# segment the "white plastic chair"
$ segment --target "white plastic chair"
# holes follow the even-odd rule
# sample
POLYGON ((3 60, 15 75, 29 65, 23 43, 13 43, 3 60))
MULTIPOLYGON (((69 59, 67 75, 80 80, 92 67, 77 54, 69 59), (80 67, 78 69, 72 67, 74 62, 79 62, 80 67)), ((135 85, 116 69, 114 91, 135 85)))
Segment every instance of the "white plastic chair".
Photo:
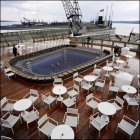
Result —
POLYGON ((77 96, 79 97, 80 87, 78 85, 74 84, 72 87, 68 88, 67 92, 70 98, 71 96, 71 98, 77 96))
POLYGON ((1 109, 2 113, 5 111, 10 111, 12 114, 13 108, 14 103, 18 100, 8 99, 5 97, 1 100, 1 109))
POLYGON ((94 108, 95 110, 98 106, 98 104, 102 101, 98 99, 99 98, 94 97, 92 93, 87 96, 86 97, 86 105, 92 108, 94 112, 94 108))
POLYGON ((112 67, 113 65, 113 61, 107 60, 106 61, 106 66, 112 67))
POLYGON ((92 87, 92 83, 91 85, 90 83, 86 81, 82 81, 81 85, 81 89, 87 90, 88 92, 89 95, 89 91, 92 87))
POLYGON ((139 101, 140 97, 139 97, 135 95, 136 96, 132 98, 132 97, 127 96, 127 98, 125 98, 125 99, 127 103, 127 110, 129 106, 137 106, 137 111, 139 107, 139 101))
POLYGON ((53 82, 53 86, 59 85, 63 85, 63 81, 62 78, 55 78, 53 82))
POLYGON ((109 122, 105 120, 99 116, 99 112, 96 113, 90 117, 89 128, 90 126, 91 125, 96 128, 99 132, 99 137, 100 135, 100 131, 107 125, 108 125, 109 122))
POLYGON ((101 69, 97 69, 93 70, 94 71, 90 74, 95 77, 95 82, 100 76, 101 69))
POLYGON ((1 60, 0 63, 0 68, 3 69, 5 68, 4 62, 1 60))
POLYGON ((1 124, 3 131, 4 131, 3 127, 10 128, 11 129, 13 134, 14 134, 13 128, 14 126, 18 121, 19 120, 20 120, 22 124, 22 122, 19 114, 18 116, 13 115, 9 112, 7 112, 1 119, 1 124))
POLYGON ((128 117, 124 115, 120 123, 119 122, 116 130, 117 133, 118 129, 119 128, 125 132, 129 135, 130 135, 129 140, 137 127, 139 123, 139 119, 137 122, 128 117))
POLYGON ((75 127, 77 131, 77 126, 79 123, 79 116, 78 109, 72 108, 67 108, 67 113, 66 111, 63 119, 63 123, 64 121, 65 125, 68 125, 72 127, 75 127))
POLYGON ((102 88, 102 92, 103 91, 105 84, 105 80, 99 79, 98 78, 95 84, 94 88, 98 87, 102 88))
POLYGON ((34 107, 33 106, 33 110, 29 112, 30 111, 24 111, 24 114, 22 111, 21 116, 23 119, 27 124, 27 128, 29 129, 29 125, 28 124, 38 119, 39 119, 39 114, 38 110, 34 107))
POLYGON ((40 133, 41 132, 49 137, 51 136, 51 133, 54 128, 58 125, 58 122, 51 118, 46 115, 48 114, 46 114, 41 118, 39 119, 38 124, 39 135, 41 136, 40 133))
POLYGON ((31 89, 30 88, 30 92, 27 94, 25 94, 27 95, 22 98, 30 99, 32 102, 33 103, 37 101, 37 99, 39 103, 39 94, 37 90, 31 89))
POLYGON ((111 92, 116 92, 118 96, 119 88, 115 86, 114 87, 114 83, 110 82, 109 86, 109 90, 108 94, 109 94, 111 90, 111 92))
POLYGON ((10 77, 15 76, 15 74, 12 70, 11 68, 7 68, 5 69, 4 70, 5 75, 8 77, 9 81, 10 79, 10 77))
POLYGON ((12 138, 5 136, 1 136, 1 140, 14 140, 12 138))
POLYGON ((44 95, 42 93, 41 95, 43 103, 44 106, 45 103, 49 105, 49 110, 50 108, 51 103, 52 103, 57 100, 55 99, 58 97, 54 97, 50 95, 50 92, 48 92, 48 93, 44 95))
POLYGON ((94 68, 94 69, 92 73, 99 75, 100 75, 102 68, 101 66, 97 66, 95 63, 94 68))
POLYGON ((70 98, 69 97, 65 99, 61 102, 68 108, 72 106, 75 105, 76 108, 76 97, 70 98))
POLYGON ((112 101, 114 102, 110 102, 116 107, 116 110, 121 110, 121 112, 119 113, 121 113, 123 108, 124 102, 125 101, 118 96, 116 96, 116 98, 109 100, 108 101, 108 102, 112 101))
POLYGON ((79 75, 79 73, 77 72, 73 74, 73 85, 75 82, 78 83, 79 86, 81 86, 81 82, 83 81, 83 76, 79 75))

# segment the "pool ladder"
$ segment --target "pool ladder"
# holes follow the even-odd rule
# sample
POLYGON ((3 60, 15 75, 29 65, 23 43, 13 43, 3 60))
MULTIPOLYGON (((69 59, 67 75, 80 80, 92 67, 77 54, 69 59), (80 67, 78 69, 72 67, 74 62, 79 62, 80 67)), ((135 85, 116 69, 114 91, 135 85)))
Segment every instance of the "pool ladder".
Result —
MULTIPOLYGON (((60 71, 60 65, 57 61, 56 66, 56 71, 60 71)), ((54 64, 51 64, 52 68, 52 73, 56 72, 55 71, 55 67, 54 64)))

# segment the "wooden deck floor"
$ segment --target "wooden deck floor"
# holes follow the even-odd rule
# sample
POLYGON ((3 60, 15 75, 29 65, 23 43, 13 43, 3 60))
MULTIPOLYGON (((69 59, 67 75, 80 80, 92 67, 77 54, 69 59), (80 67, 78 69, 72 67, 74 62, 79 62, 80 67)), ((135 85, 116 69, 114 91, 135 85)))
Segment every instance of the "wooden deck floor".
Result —
MULTIPOLYGON (((87 94, 87 92, 81 92, 80 95, 79 99, 77 101, 77 108, 79 109, 80 117, 80 121, 79 123, 77 133, 75 130, 75 139, 128 139, 129 137, 127 134, 120 130, 116 133, 115 133, 117 126, 118 122, 121 120, 123 115, 125 115, 137 121, 139 118, 139 111, 136 110, 136 107, 132 106, 127 111, 126 107, 127 103, 124 104, 124 108, 121 114, 118 111, 111 119, 110 117, 110 122, 107 128, 108 129, 102 129, 100 138, 98 135, 98 131, 93 127, 88 128, 89 122, 89 118, 91 114, 92 116, 92 110, 88 107, 85 108, 85 98, 87 94)), ((29 91, 30 88, 35 89, 39 91, 39 94, 44 94, 48 92, 52 92, 52 84, 39 84, 28 82, 19 77, 13 78, 10 80, 7 79, 4 74, 2 70, 1 73, 1 99, 5 96, 8 98, 17 100, 23 98, 29 91)), ((5 131, 0 134, 3 135, 10 137, 14 139, 40 139, 37 127, 37 123, 35 122, 29 124, 30 129, 28 130, 25 122, 22 124, 19 122, 14 128, 15 135, 14 133, 13 135, 10 129, 4 129, 5 131)), ((66 108, 64 105, 61 107, 60 103, 56 104, 52 104, 50 111, 47 105, 44 106, 44 108, 40 99, 40 102, 35 104, 35 107, 39 110, 40 116, 41 117, 46 113, 48 114, 47 115, 51 117, 57 121, 61 124, 63 123, 63 119, 66 108)), ((94 89, 92 92, 95 96, 103 101, 116 97, 113 93, 108 96, 107 94, 108 88, 108 81, 106 81, 106 85, 104 89, 104 93, 98 90, 94 91, 94 89)), ((135 57, 137 58, 133 58, 129 64, 130 67, 126 69, 125 70, 132 73, 139 72, 139 57, 135 57)), ((139 126, 138 126, 132 137, 132 139, 140 139, 139 130, 139 126)), ((7 53, 4 49, 1 52, 1 56, 2 60, 12 56, 7 53)), ((64 86, 68 87, 72 86, 72 78, 68 79, 64 81, 64 86)), ((84 76, 92 72, 93 69, 92 69, 80 74, 84 76)), ((42 134, 41 139, 47 139, 47 136, 46 136, 42 134)), ((121 97, 125 94, 120 92, 119 95, 121 97)), ((95 112, 98 111, 96 108, 95 112)))

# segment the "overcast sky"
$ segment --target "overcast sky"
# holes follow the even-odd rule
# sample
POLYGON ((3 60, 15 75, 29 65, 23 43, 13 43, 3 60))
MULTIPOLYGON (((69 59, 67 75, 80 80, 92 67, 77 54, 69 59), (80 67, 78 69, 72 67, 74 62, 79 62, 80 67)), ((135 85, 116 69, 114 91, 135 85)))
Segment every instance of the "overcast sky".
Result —
MULTIPOLYGON (((36 18, 37 19, 50 22, 55 21, 67 21, 64 9, 61 1, 49 1, 45 0, 47 1, 1 1, 1 20, 12 20, 20 21, 20 18, 21 20, 23 16, 30 19, 36 18)), ((79 0, 79 4, 82 12, 83 17, 82 18, 83 21, 89 21, 93 20, 96 16, 98 12, 102 14, 106 15, 107 5, 108 7, 108 16, 109 16, 111 5, 112 3, 113 5, 113 20, 139 20, 139 1, 81 1, 79 0), (102 9, 104 9, 104 12, 99 12, 102 9)))

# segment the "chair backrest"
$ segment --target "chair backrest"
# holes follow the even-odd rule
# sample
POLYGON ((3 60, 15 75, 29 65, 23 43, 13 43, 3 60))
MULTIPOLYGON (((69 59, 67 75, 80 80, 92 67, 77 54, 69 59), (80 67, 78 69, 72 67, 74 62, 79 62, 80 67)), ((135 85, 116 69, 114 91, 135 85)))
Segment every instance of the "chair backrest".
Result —
POLYGON ((120 98, 121 97, 116 96, 115 101, 116 101, 122 106, 123 106, 124 102, 125 101, 120 98))
POLYGON ((4 136, 1 136, 1 140, 14 140, 12 138, 4 136))
POLYGON ((46 123, 44 122, 48 120, 48 117, 46 113, 40 120, 39 118, 38 125, 38 126, 42 125, 44 123, 46 123))
POLYGON ((135 128, 135 130, 138 125, 139 123, 139 119, 136 123, 135 128))
POLYGON ((110 80, 109 86, 114 86, 115 83, 111 81, 110 80))
POLYGON ((97 68, 94 70, 93 69, 93 74, 98 75, 100 75, 101 69, 97 68))
POLYGON ((113 61, 109 60, 106 60, 106 65, 108 66, 112 66, 113 65, 113 61))
POLYGON ((101 83, 104 83, 105 85, 105 80, 101 79, 96 80, 101 83))
POLYGON ((61 85, 59 84, 63 85, 63 81, 62 78, 55 78, 53 83, 53 87, 54 86, 58 84, 61 85))
POLYGON ((39 112, 36 110, 35 112, 34 110, 28 113, 28 114, 24 116, 25 120, 28 120, 29 119, 30 121, 31 117, 33 122, 37 115, 39 118, 39 112))
POLYGON ((13 71, 10 69, 12 68, 8 68, 4 69, 4 71, 5 73, 13 71))
POLYGON ((73 78, 77 77, 78 76, 78 72, 76 72, 73 74, 73 78))
POLYGON ((86 102, 93 98, 92 92, 91 94, 87 95, 86 98, 86 102))
POLYGON ((76 97, 74 97, 70 98, 74 101, 76 101, 76 97))
POLYGON ((1 119, 2 124, 10 125, 8 120, 1 119))
POLYGON ((78 114, 78 109, 72 108, 67 108, 67 112, 66 113, 78 114))
POLYGON ((94 68, 95 69, 97 65, 95 63, 94 68))
POLYGON ((1 107, 6 103, 8 102, 7 98, 5 96, 1 101, 1 107))
POLYGON ((97 98, 96 98, 94 95, 92 99, 98 102, 101 102, 101 100, 97 98))
POLYGON ((75 89, 79 92, 80 91, 80 87, 78 85, 74 84, 73 87, 75 89))
POLYGON ((46 95, 41 94, 42 101, 43 100, 46 98, 46 95))
POLYGON ((30 93, 33 94, 34 94, 38 95, 38 91, 33 89, 30 89, 30 93))

